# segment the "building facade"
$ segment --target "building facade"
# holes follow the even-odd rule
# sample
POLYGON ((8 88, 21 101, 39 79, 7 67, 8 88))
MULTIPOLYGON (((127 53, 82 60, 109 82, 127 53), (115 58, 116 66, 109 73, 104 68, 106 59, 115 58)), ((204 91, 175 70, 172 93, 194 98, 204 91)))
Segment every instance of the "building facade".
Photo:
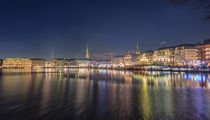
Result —
POLYGON ((204 41, 203 44, 200 44, 196 46, 197 50, 198 50, 197 53, 198 60, 199 60, 204 64, 208 64, 206 65, 210 66, 210 39, 208 39, 204 41))
POLYGON ((175 48, 175 65, 178 66, 198 66, 199 64, 199 63, 197 52, 198 54, 197 50, 198 51, 196 47, 196 45, 190 44, 186 44, 184 45, 180 45, 175 48))
POLYGON ((31 58, 32 64, 32 68, 36 69, 40 68, 44 68, 45 66, 45 60, 43 59, 37 58, 33 58, 32 60, 31 58))
POLYGON ((154 51, 152 59, 153 59, 153 64, 158 65, 173 65, 174 63, 174 47, 163 47, 165 48, 161 48, 154 51))
POLYGON ((7 58, 3 60, 3 68, 32 68, 32 60, 31 60, 28 58, 7 58))
POLYGON ((136 65, 152 65, 153 61, 153 51, 143 51, 145 52, 141 52, 141 53, 137 58, 136 65))
POLYGON ((114 67, 124 67, 124 56, 122 55, 118 56, 114 56, 112 59, 112 63, 114 67))
POLYGON ((127 67, 131 67, 133 64, 132 55, 130 54, 128 54, 124 56, 124 65, 127 67))

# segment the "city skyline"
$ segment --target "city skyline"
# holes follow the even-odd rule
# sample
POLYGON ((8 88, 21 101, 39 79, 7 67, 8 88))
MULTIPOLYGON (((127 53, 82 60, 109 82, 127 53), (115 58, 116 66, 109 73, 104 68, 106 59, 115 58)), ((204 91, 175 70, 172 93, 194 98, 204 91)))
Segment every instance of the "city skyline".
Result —
POLYGON ((210 0, 0 0, 0 102, 0 120, 115 120, 207 120, 210 116, 210 0))
POLYGON ((166 46, 171 46, 179 44, 194 43, 201 42, 209 37, 210 25, 208 21, 201 20, 204 16, 203 11, 199 9, 193 10, 183 7, 175 7, 167 0, 159 2, 154 0, 148 1, 144 0, 140 1, 133 0, 128 2, 124 1, 93 1, 95 0, 87 1, 64 1, 60 2, 52 1, 2 1, 0 7, 2 15, 2 19, 0 21, 1 28, 0 37, 2 45, 0 49, 0 58, 20 56, 33 57, 38 57, 51 58, 51 49, 53 48, 56 57, 80 57, 85 56, 84 47, 88 43, 90 53, 95 54, 118 52, 124 53, 135 49, 137 39, 139 42, 140 50, 154 50, 161 47, 161 41, 166 41, 166 46))

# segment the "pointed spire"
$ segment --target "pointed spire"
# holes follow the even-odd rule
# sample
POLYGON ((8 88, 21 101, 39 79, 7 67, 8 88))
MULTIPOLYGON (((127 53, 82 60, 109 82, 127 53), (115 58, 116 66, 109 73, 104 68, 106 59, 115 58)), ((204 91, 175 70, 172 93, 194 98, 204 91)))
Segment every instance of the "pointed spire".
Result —
POLYGON ((140 54, 140 52, 138 40, 137 41, 136 50, 136 54, 140 54))
POLYGON ((136 51, 140 50, 139 49, 138 39, 137 42, 136 51))
POLYGON ((89 56, 88 45, 86 47, 86 58, 89 59, 89 56))

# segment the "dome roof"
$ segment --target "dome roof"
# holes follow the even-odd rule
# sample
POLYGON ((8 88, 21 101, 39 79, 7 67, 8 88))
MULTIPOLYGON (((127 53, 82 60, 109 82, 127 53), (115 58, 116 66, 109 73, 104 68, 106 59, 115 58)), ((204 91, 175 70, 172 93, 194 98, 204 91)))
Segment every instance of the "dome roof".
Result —
POLYGON ((204 40, 203 44, 206 44, 204 45, 209 44, 210 44, 210 38, 205 40, 204 40))

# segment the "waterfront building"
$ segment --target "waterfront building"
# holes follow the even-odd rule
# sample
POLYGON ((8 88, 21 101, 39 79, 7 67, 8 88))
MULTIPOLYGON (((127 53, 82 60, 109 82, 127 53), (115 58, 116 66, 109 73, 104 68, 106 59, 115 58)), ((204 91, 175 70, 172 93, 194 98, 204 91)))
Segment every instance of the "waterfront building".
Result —
POLYGON ((153 64, 158 65, 173 65, 174 63, 174 47, 162 47, 164 48, 160 48, 154 51, 152 59, 153 59, 153 64))
POLYGON ((55 58, 57 59, 53 59, 51 63, 51 66, 54 67, 66 68, 67 67, 78 67, 80 59, 74 58, 55 58))
POLYGON ((199 59, 202 63, 203 64, 208 64, 206 65, 210 66, 210 39, 206 39, 203 43, 204 44, 200 44, 196 46, 197 50, 198 50, 197 53, 198 61, 199 59))
POLYGON ((96 61, 95 65, 99 67, 104 67, 111 68, 112 67, 112 63, 111 60, 96 60, 96 61))
POLYGON ((31 59, 32 63, 32 68, 37 69, 46 67, 45 66, 45 60, 40 58, 33 58, 31 59))
POLYGON ((75 58, 74 58, 67 59, 68 63, 67 61, 67 66, 72 67, 77 67, 78 60, 75 58))
POLYGON ((32 60, 31 60, 28 58, 5 58, 3 61, 3 67, 6 68, 32 68, 32 60))
POLYGON ((138 65, 151 65, 153 60, 153 51, 151 50, 147 50, 149 51, 145 51, 141 52, 141 53, 137 58, 137 60, 135 64, 138 65))
POLYGON ((45 67, 48 68, 52 67, 52 61, 48 60, 45 60, 45 67))
POLYGON ((56 59, 52 59, 52 66, 55 67, 64 67, 65 59, 61 58, 54 58, 56 59))
POLYGON ((136 65, 137 60, 138 62, 138 56, 139 58, 140 54, 136 54, 136 53, 132 55, 132 64, 135 65, 136 65))
POLYGON ((122 55, 118 55, 120 56, 114 56, 112 59, 112 63, 114 67, 124 67, 124 56, 122 55))
POLYGON ((195 44, 184 44, 182 45, 176 46, 175 49, 175 65, 178 66, 200 66, 200 61, 198 59, 197 51, 198 51, 195 44))
POLYGON ((127 67, 131 67, 133 65, 132 56, 131 54, 126 54, 124 57, 124 65, 127 67))
POLYGON ((94 64, 94 60, 89 58, 90 59, 84 58, 78 58, 77 61, 77 67, 88 67, 94 64))

